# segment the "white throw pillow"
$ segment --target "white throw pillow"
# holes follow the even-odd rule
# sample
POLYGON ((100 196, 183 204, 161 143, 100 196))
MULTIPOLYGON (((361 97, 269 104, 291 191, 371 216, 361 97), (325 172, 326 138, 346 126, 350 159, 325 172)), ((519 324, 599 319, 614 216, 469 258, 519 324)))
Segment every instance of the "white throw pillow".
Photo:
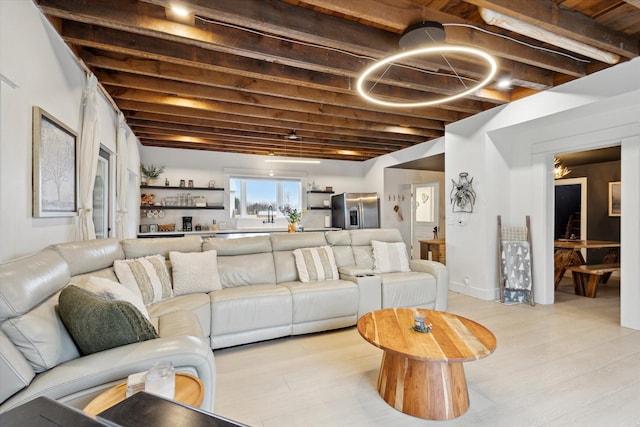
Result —
POLYGON ((217 264, 217 250, 210 250, 203 252, 196 252, 186 253, 171 251, 169 255, 172 266, 173 282, 173 291, 174 295, 179 295, 195 293, 207 293, 213 291, 222 289, 217 264))
POLYGON ((103 298, 112 301, 116 301, 116 300, 129 302, 140 311, 143 316, 149 319, 148 311, 145 306, 141 295, 139 291, 135 293, 120 283, 104 278, 92 276, 85 281, 75 285, 103 298))
POLYGON ((301 248, 293 251, 300 281, 305 283, 310 282, 326 280, 335 280, 339 279, 339 275, 332 248, 328 246, 311 248, 301 248))
POLYGON ((120 282, 130 289, 136 286, 139 290, 145 305, 153 303, 172 296, 171 281, 167 268, 165 258, 160 255, 153 255, 151 256, 126 260, 118 260, 114 261, 114 269, 120 282))
POLYGON ((373 249, 374 267, 374 273, 409 272, 410 271, 409 262, 405 242, 395 242, 391 243, 372 240, 371 243, 373 249))

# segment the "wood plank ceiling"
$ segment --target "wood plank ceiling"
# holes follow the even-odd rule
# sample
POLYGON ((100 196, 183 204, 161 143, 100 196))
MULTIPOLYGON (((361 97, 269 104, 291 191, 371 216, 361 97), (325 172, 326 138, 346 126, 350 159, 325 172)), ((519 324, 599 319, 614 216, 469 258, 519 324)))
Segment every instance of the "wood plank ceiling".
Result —
MULTIPOLYGON (((143 145, 256 154, 333 159, 364 160, 442 136, 445 125, 496 106, 612 66, 485 23, 479 13, 479 7, 491 9, 551 32, 583 42, 620 56, 621 63, 638 56, 640 47, 640 0, 305 0, 180 0, 180 4, 192 12, 189 23, 176 21, 170 12, 171 0, 34 0, 75 54, 97 75, 99 81, 126 117, 127 122, 143 145), (400 35, 411 24, 425 20, 445 24, 446 43, 476 47, 496 57, 500 68, 494 83, 466 97, 434 106, 415 108, 390 108, 369 103, 357 95, 354 82, 371 62, 397 52, 400 35), (502 77, 510 77, 513 85, 507 90, 498 89, 495 83, 502 77), (300 140, 286 138, 294 130, 300 140), (539 50, 530 45, 554 50, 539 50)), ((448 61, 460 78, 452 76, 451 67, 439 58, 425 57, 406 62, 413 67, 394 67, 376 79, 375 94, 388 100, 418 101, 460 92, 460 81, 481 79, 486 67, 472 57, 448 56, 448 61)))

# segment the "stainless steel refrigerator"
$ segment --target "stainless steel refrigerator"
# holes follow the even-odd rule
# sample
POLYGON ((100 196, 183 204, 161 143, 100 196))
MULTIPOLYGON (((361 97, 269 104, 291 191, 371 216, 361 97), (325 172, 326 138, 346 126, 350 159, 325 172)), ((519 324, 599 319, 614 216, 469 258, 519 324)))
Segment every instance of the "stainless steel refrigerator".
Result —
POLYGON ((379 228, 379 199, 377 193, 344 193, 333 195, 331 199, 332 221, 332 227, 336 227, 346 229, 379 228))

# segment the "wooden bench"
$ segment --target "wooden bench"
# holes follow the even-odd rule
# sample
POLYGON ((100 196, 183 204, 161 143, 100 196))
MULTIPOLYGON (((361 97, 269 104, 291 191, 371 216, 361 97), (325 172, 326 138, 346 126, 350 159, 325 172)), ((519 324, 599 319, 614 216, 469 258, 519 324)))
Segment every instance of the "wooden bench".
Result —
POLYGON ((572 272, 575 292, 578 295, 594 298, 596 297, 597 287, 600 283, 606 283, 612 273, 620 270, 620 263, 612 263, 610 264, 584 265, 570 266, 565 269, 572 272))

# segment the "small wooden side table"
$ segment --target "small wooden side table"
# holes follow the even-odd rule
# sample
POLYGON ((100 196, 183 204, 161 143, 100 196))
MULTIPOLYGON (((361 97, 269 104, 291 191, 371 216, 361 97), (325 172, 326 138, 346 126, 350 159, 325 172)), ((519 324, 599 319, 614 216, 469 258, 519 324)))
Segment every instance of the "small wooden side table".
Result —
POLYGON ((444 239, 438 239, 436 240, 419 240, 420 246, 420 259, 428 259, 428 252, 431 251, 432 253, 432 260, 439 262, 446 265, 446 244, 444 239))
MULTIPOLYGON (((204 395, 204 387, 201 381, 196 377, 190 374, 184 373, 176 373, 175 384, 175 401, 194 407, 199 407, 203 401, 204 395)), ((92 415, 96 415, 125 400, 127 384, 125 380, 125 382, 111 388, 102 393, 96 397, 84 408, 84 412, 92 415)))

